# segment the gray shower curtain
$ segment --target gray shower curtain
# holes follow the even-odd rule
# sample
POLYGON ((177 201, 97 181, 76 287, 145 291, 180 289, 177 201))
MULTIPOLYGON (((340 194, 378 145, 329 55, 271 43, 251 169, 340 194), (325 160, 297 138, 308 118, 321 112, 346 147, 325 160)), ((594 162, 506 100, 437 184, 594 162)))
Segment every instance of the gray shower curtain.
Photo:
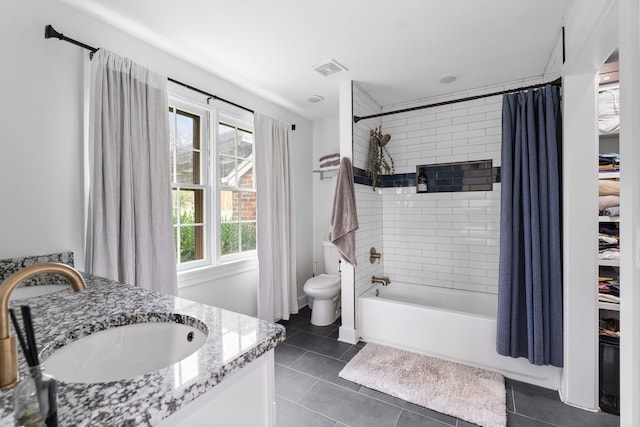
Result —
POLYGON ((548 85, 541 89, 504 95, 502 117, 501 218, 497 343, 498 354, 514 357, 527 357, 531 364, 563 366, 563 333, 561 211, 561 146, 562 132, 559 88, 548 85))

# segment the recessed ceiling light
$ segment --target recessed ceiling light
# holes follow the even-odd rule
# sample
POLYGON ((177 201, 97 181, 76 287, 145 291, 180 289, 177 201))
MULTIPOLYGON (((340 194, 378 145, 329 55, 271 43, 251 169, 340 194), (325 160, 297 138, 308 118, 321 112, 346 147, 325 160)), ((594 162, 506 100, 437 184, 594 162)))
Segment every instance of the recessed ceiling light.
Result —
POLYGON ((455 82, 459 77, 459 75, 455 74, 445 74, 441 76, 439 80, 441 84, 447 84, 455 82))
POLYGON ((326 77, 327 76, 338 73, 339 72, 349 70, 334 59, 330 60, 325 62, 320 65, 316 65, 311 67, 316 71, 326 77))
POLYGON ((318 103, 324 100, 324 97, 323 97, 319 95, 311 95, 307 97, 306 100, 311 103, 318 103))

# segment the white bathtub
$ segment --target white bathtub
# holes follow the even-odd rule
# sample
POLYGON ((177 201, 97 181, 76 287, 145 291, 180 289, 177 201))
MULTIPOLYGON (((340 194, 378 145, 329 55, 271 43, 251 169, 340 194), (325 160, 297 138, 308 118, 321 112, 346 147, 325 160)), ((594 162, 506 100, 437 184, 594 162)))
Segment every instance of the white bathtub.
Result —
POLYGON ((358 298, 357 317, 357 329, 362 340, 395 347, 496 371, 508 377, 555 390, 559 388, 561 369, 549 366, 534 366, 524 358, 516 359, 499 355, 496 351, 496 329, 497 295, 429 286, 393 282, 387 287, 380 285, 371 288, 358 298))

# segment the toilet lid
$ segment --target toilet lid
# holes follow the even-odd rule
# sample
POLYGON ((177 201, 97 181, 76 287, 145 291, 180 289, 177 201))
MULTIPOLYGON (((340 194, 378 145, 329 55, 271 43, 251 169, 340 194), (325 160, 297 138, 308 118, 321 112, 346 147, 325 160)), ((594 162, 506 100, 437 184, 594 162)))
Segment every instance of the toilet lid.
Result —
POLYGON ((312 278, 307 281, 307 285, 316 289, 330 287, 334 286, 340 283, 340 277, 335 275, 322 274, 312 278))

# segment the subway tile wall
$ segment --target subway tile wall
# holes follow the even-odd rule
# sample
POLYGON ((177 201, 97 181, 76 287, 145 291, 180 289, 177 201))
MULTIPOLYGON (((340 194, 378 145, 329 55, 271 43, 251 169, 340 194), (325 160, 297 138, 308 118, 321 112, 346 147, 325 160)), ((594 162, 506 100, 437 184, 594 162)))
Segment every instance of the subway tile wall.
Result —
MULTIPOLYGON (((372 191, 370 186, 355 184, 360 224, 356 239, 358 250, 358 267, 356 271, 356 294, 369 287, 371 274, 385 274, 390 280, 492 293, 497 293, 499 256, 500 216, 500 183, 493 183, 493 191, 454 192, 450 193, 416 193, 415 185, 383 188, 372 191), (381 266, 369 264, 368 251, 373 245, 383 253, 381 266)), ((354 128, 354 166, 364 169, 370 130, 381 124, 383 133, 391 133, 391 140, 387 147, 394 159, 397 174, 415 174, 416 165, 491 159, 494 167, 501 167, 501 96, 492 97, 361 121, 354 128)), ((361 116, 378 112, 380 107, 360 86, 354 84, 354 114, 361 116)), ((446 100, 439 98, 381 108, 389 111, 446 100)), ((506 84, 451 96, 457 98, 506 89, 506 84)), ((514 87, 537 82, 530 79, 508 85, 514 87)))
MULTIPOLYGON (((384 270, 391 280, 491 293, 497 293, 499 253, 500 184, 493 184, 493 191, 438 193, 416 193, 415 186, 398 189, 383 188, 383 242, 385 254, 384 270)), ((394 158, 397 173, 415 172, 416 165, 492 159, 494 167, 501 165, 501 95, 466 102, 382 117, 382 127, 393 136, 388 148, 394 158)), ((412 105, 393 106, 394 110, 412 105)))

